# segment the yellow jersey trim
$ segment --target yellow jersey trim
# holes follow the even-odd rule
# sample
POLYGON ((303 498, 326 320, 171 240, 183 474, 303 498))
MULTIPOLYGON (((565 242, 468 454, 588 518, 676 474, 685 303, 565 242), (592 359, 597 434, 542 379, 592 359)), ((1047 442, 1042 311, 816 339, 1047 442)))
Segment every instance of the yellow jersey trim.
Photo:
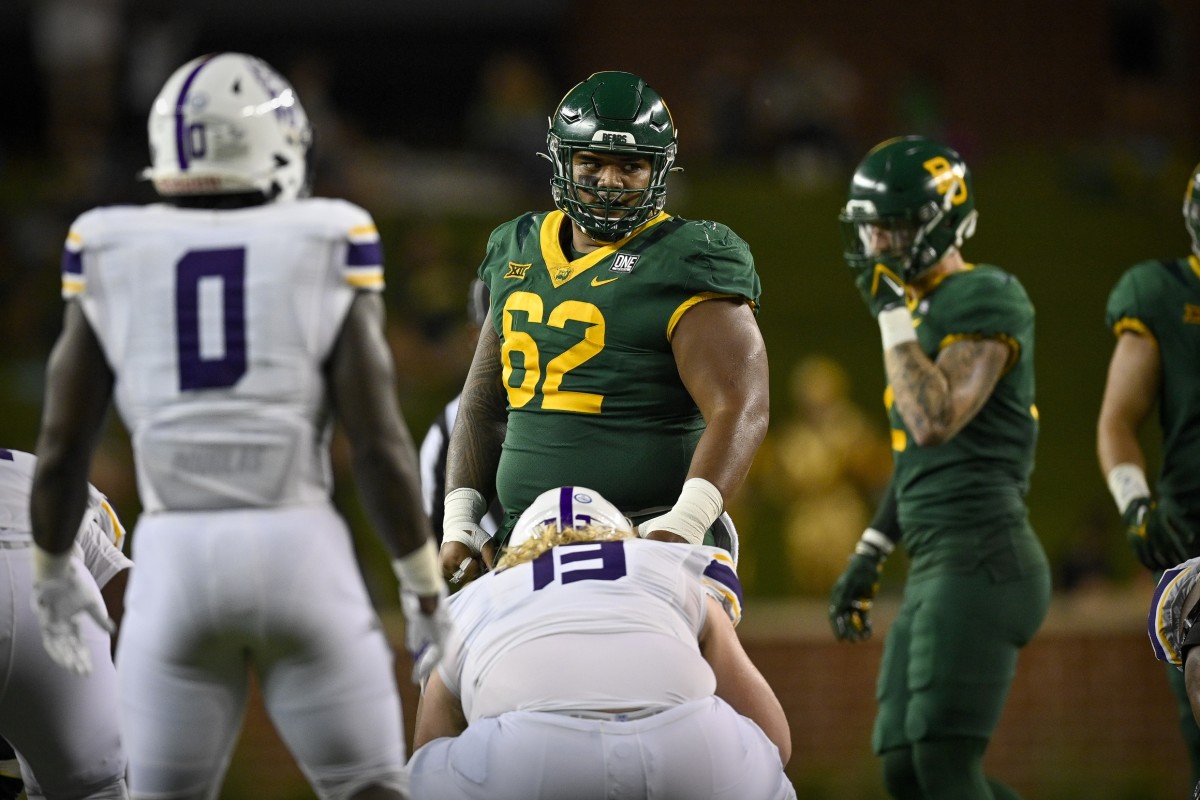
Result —
POLYGON ((101 502, 102 508, 107 515, 111 523, 115 538, 113 544, 118 550, 122 549, 122 545, 125 534, 125 530, 115 512, 106 499, 101 502))
POLYGON ((736 299, 740 301, 744 298, 740 295, 714 292, 703 292, 690 298, 680 305, 673 313, 668 323, 666 334, 667 340, 671 341, 678 322, 687 310, 702 302, 714 299, 736 299))
POLYGON ((1157 339, 1147 326, 1141 321, 1135 318, 1129 317, 1125 317, 1118 320, 1113 326, 1114 335, 1118 337, 1126 332, 1131 333, 1148 338, 1157 345, 1157 339))
POLYGON ((360 274, 347 273, 344 277, 348 285, 356 288, 381 289, 384 287, 383 274, 381 270, 377 270, 360 274))
POLYGON ((80 277, 68 277, 64 276, 62 280, 62 295, 65 297, 73 297, 82 293, 86 286, 86 280, 80 277))
POLYGON ((615 242, 607 244, 574 260, 568 260, 561 247, 559 236, 563 224, 570 224, 564 212, 557 210, 548 213, 541 226, 539 233, 540 248, 553 287, 557 288, 594 266, 598 262, 611 255, 644 231, 670 218, 669 214, 663 212, 634 229, 629 235, 615 242))

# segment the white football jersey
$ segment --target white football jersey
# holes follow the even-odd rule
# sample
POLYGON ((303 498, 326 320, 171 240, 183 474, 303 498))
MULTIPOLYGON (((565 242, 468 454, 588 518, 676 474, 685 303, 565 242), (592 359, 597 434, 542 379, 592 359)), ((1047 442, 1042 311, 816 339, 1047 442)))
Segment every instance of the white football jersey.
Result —
MULTIPOLYGON (((131 565, 130 560, 121 552, 125 531, 114 511, 103 494, 89 484, 89 501, 73 548, 75 556, 79 556, 100 587, 105 586, 112 576, 131 565)), ((31 524, 29 515, 30 493, 37 460, 34 455, 16 450, 0 449, 0 541, 31 542, 31 524)))
POLYGON ((511 711, 624 709, 674 705, 714 694, 715 676, 698 649, 698 636, 705 622, 708 594, 717 597, 735 623, 740 619, 742 592, 728 552, 714 547, 694 547, 634 538, 618 541, 576 543, 557 546, 530 562, 484 575, 450 598, 449 608, 456 622, 456 636, 438 669, 448 689, 460 698, 469 722, 511 711))
POLYGON ((116 377, 115 402, 132 438, 141 501, 146 512, 272 507, 327 501, 331 485, 328 451, 330 417, 322 368, 357 290, 383 290, 382 250, 373 220, 365 210, 342 200, 314 198, 234 210, 183 209, 165 205, 98 208, 80 216, 70 230, 63 259, 63 297, 79 301, 116 377))

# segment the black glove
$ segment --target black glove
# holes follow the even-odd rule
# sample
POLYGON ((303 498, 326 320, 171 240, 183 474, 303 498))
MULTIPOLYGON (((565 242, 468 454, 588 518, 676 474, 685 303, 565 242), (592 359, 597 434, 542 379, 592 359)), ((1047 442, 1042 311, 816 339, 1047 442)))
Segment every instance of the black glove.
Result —
POLYGON ((1138 559, 1143 565, 1152 570, 1168 569, 1190 558, 1188 540, 1161 512, 1155 502, 1148 497, 1141 497, 1133 500, 1127 507, 1123 516, 1126 527, 1127 540, 1138 559))
POLYGON ((901 278, 882 264, 875 264, 871 266, 862 266, 852 267, 855 282, 872 315, 876 318, 881 312, 904 304, 905 296, 905 287, 901 278))
POLYGON ((840 641, 860 642, 870 638, 872 631, 869 614, 875 596, 879 588, 879 578, 887 553, 868 541, 860 540, 845 570, 835 583, 830 596, 829 616, 835 637, 840 641))

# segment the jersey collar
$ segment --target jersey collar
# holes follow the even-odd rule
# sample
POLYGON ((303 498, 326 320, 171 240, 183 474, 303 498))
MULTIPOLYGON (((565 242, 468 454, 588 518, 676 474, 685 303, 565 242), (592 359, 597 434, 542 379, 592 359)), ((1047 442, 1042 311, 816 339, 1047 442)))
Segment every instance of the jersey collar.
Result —
POLYGON ((570 223, 563 211, 555 210, 547 214, 540 228, 540 249, 553 286, 557 288, 614 253, 638 235, 652 227, 670 218, 669 213, 662 212, 636 228, 627 236, 615 242, 607 244, 574 260, 570 260, 563 252, 559 236, 562 226, 570 223))

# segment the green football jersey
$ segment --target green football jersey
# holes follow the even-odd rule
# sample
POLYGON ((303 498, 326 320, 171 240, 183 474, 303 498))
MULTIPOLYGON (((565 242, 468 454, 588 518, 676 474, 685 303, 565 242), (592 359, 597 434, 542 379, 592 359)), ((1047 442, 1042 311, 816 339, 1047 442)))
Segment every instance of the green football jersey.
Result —
POLYGON ((503 381, 508 397, 508 425, 497 475, 497 493, 510 522, 543 491, 561 485, 581 485, 598 491, 630 517, 674 505, 705 423, 679 376, 670 342, 679 319, 693 305, 713 298, 736 298, 758 309, 760 284, 748 245, 727 227, 710 221, 690 221, 663 213, 634 230, 630 236, 574 259, 563 247, 570 223, 562 212, 528 213, 495 229, 478 275, 491 290, 491 322, 500 338, 503 381))
POLYGON ((912 316, 921 349, 934 361, 942 349, 962 339, 997 339, 1010 347, 1010 361, 992 394, 974 418, 949 441, 933 446, 916 446, 893 402, 890 387, 887 393, 895 464, 894 483, 905 547, 913 557, 937 550, 940 555, 925 562, 969 569, 1012 547, 1012 532, 1027 529, 1025 499, 1034 462, 1038 425, 1034 391, 1034 309, 1023 287, 1014 276, 992 265, 969 265, 967 270, 949 275, 916 305, 912 316))
POLYGON ((1161 505, 1172 519, 1181 521, 1193 531, 1200 531, 1200 259, 1193 255, 1183 260, 1142 262, 1128 269, 1109 294, 1105 319, 1116 335, 1132 330, 1152 337, 1158 344, 1161 372, 1161 379, 1158 397, 1158 413, 1163 435, 1160 475, 1155 487, 1161 505))

